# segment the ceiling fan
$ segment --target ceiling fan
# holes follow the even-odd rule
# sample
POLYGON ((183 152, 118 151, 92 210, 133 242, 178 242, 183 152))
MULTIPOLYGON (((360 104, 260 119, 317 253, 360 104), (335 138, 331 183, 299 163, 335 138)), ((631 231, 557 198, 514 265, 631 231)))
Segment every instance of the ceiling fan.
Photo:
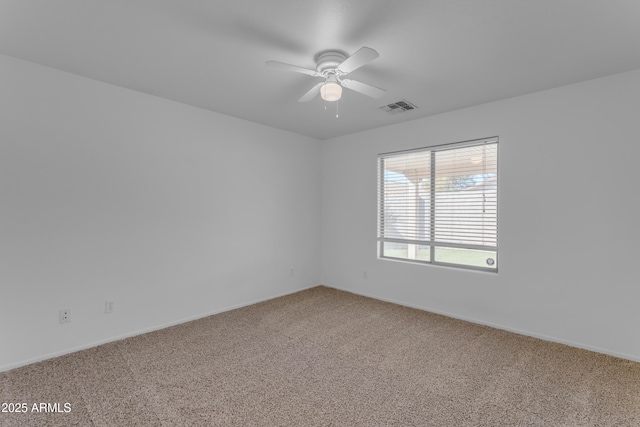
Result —
POLYGON ((379 55, 377 51, 368 47, 363 47, 348 58, 343 52, 332 50, 320 52, 315 58, 317 65, 315 70, 305 68, 272 60, 265 62, 266 66, 287 70, 325 79, 315 85, 299 99, 299 102, 308 102, 312 100, 319 94, 323 100, 331 102, 339 100, 342 94, 342 87, 350 89, 376 99, 382 97, 386 92, 386 90, 354 80, 343 78, 344 76, 376 59, 379 55))

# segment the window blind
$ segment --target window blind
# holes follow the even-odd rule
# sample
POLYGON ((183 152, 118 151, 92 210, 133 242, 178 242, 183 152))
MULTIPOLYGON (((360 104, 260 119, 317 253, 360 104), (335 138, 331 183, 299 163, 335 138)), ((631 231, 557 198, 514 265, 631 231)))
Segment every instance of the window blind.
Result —
POLYGON ((498 139, 492 138, 402 152, 379 155, 379 194, 378 231, 379 253, 381 257, 459 266, 493 271, 497 271, 498 139))

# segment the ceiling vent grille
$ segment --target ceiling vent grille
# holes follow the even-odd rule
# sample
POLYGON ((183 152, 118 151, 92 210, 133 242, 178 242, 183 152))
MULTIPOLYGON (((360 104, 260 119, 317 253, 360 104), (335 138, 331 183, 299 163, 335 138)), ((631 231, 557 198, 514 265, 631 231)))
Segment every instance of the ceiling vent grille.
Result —
POLYGON ((399 101, 379 107, 379 109, 390 114, 396 114, 417 109, 418 107, 410 102, 404 99, 399 101))

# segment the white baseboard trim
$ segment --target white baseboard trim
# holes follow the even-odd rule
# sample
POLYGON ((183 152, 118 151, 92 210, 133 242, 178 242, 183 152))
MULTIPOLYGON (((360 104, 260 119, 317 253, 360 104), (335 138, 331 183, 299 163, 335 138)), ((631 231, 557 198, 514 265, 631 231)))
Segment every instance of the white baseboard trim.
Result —
POLYGON ((219 309, 209 312, 192 316, 178 320, 116 336, 67 349, 32 358, 11 364, 0 366, 0 372, 6 372, 17 368, 53 358, 76 352, 132 337, 155 331, 196 320, 220 313, 229 311, 248 306, 273 299, 310 289, 320 285, 314 285, 306 287, 280 293, 270 296, 219 309))
POLYGON ((359 295, 378 300, 396 304, 453 318, 510 332, 539 339, 550 342, 563 344, 569 346, 616 357, 636 362, 640 362, 640 357, 583 344, 576 342, 546 335, 532 332, 484 321, 439 310, 424 306, 408 303, 402 301, 381 297, 363 292, 331 285, 323 284, 322 286, 335 289, 346 292, 359 295))
POLYGON ((506 331, 543 340, 612 356, 640 363, 640 358, 628 354, 616 352, 559 338, 484 321, 439 310, 428 307, 374 295, 368 293, 326 284, 315 285, 284 292, 205 313, 124 334, 56 352, 6 365, 0 367, 0 372, 6 372, 20 367, 109 343, 140 335, 225 312, 303 291, 319 286, 323 286, 358 295, 425 311, 506 331))

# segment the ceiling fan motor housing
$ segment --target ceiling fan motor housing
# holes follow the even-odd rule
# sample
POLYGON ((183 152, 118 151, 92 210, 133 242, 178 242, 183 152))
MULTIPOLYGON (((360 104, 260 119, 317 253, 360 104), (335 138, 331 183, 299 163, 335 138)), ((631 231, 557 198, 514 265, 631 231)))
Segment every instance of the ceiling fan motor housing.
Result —
POLYGON ((338 51, 325 51, 318 54, 315 59, 317 64, 317 68, 316 68, 319 73, 323 73, 328 70, 334 70, 343 62, 347 59, 347 55, 342 52, 338 51))

